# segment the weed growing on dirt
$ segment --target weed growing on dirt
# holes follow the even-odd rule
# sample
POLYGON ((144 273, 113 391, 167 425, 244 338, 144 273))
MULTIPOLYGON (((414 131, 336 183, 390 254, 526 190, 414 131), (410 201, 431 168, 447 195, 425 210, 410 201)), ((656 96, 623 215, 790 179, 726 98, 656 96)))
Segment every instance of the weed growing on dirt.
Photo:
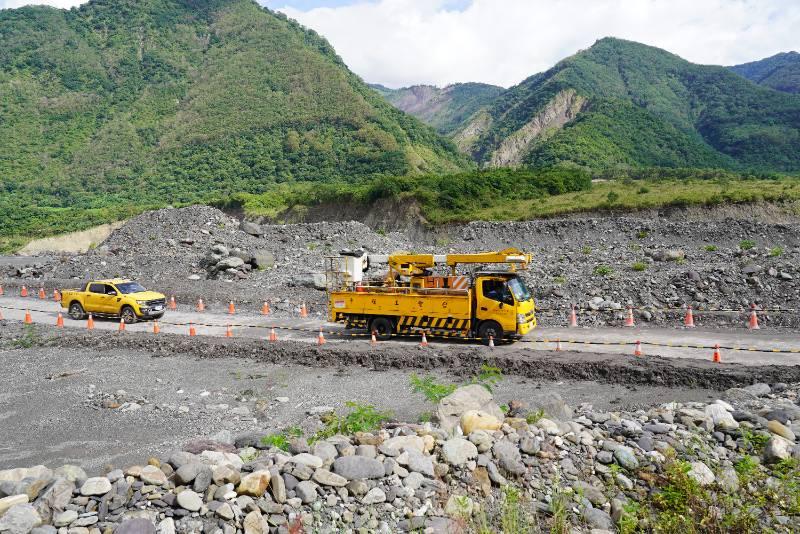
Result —
POLYGON ((775 246, 777 247, 773 247, 768 254, 772 257, 779 257, 783 254, 784 250, 784 248, 779 246, 775 246))
POLYGON ((275 447, 284 451, 288 451, 291 439, 295 438, 302 437, 303 433, 302 429, 296 426, 287 428, 284 432, 271 434, 261 438, 261 443, 268 447, 275 447))
POLYGON ((583 246, 581 250, 581 251, 584 255, 588 255, 591 254, 592 250, 593 249, 589 246, 583 246))
POLYGON ((538 411, 534 412, 529 412, 526 416, 526 421, 529 425, 533 425, 543 418, 545 414, 543 409, 539 409, 538 411))
POLYGON ((15 339, 12 344, 15 348, 28 349, 38 344, 40 340, 40 336, 33 325, 25 324, 23 330, 23 335, 19 339, 15 339))
POLYGON ((713 252, 718 250, 718 247, 715 245, 711 244, 704 246, 704 250, 708 252, 713 252))
POLYGON ((553 277, 553 283, 557 285, 563 285, 567 283, 567 280, 565 276, 561 275, 553 277))
POLYGON ((614 271, 610 266, 604 265, 599 265, 594 268, 594 269, 593 273, 598 276, 606 276, 611 275, 614 271))
POLYGON ((756 244, 753 240, 746 239, 741 241, 740 240, 739 247, 741 250, 749 250, 754 248, 756 244))
POLYGON ((470 384, 478 384, 484 387, 491 393, 493 393, 493 388, 503 379, 503 375, 501 369, 487 364, 483 364, 478 374, 471 379, 470 384))
POLYGON ((636 262, 632 264, 632 269, 635 271, 640 272, 644 271, 648 268, 648 264, 644 262, 636 262))
POLYGON ((328 438, 337 434, 351 435, 357 432, 369 432, 378 429, 383 422, 390 420, 392 416, 391 412, 385 411, 386 412, 378 411, 373 405, 354 402, 347 402, 346 405, 350 411, 345 416, 341 416, 335 413, 331 414, 323 419, 325 427, 314 435, 309 441, 312 442, 328 438))
POLYGON ((512 533, 533 532, 536 523, 530 513, 524 508, 524 499, 520 491, 517 487, 510 485, 502 486, 500 521, 502 532, 507 533, 512 533))
POLYGON ((751 450, 756 453, 760 454, 768 442, 770 438, 768 435, 754 432, 747 428, 741 428, 741 434, 745 452, 751 450))
POLYGON ((437 403, 442 399, 454 392, 457 387, 455 384, 448 384, 438 383, 433 376, 429 375, 421 377, 412 372, 410 379, 412 392, 417 393, 422 393, 426 400, 433 403, 437 403))
POLYGON ((646 230, 639 230, 636 235, 637 238, 639 239, 643 239, 648 237, 649 236, 649 232, 646 230))

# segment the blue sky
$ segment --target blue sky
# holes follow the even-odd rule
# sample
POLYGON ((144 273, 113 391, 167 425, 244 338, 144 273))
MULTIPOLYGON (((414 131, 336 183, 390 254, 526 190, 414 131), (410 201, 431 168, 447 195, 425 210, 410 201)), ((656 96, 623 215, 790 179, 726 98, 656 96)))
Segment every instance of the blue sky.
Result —
MULTIPOLYGON (((326 37, 351 69, 367 81, 394 87, 424 83, 442 86, 454 82, 475 81, 510 86, 607 36, 614 36, 658 46, 696 63, 730 65, 761 59, 780 52, 800 49, 800 0, 258 0, 261 4, 283 12, 326 37)), ((30 3, 44 3, 60 7, 79 5, 84 0, 0 0, 0 7, 16 7, 30 3)))

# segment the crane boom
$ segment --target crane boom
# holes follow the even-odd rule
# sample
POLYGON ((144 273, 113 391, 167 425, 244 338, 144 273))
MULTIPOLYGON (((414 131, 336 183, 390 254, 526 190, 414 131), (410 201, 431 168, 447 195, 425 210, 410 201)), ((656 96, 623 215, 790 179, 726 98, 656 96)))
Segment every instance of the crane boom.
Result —
POLYGON ((446 265, 452 269, 454 275, 459 264, 508 264, 512 272, 518 264, 523 270, 532 260, 531 254, 523 252, 515 248, 509 248, 500 251, 490 252, 455 254, 440 255, 426 254, 415 254, 397 253, 389 255, 387 259, 390 269, 402 275, 413 276, 422 274, 424 270, 439 265, 446 265))

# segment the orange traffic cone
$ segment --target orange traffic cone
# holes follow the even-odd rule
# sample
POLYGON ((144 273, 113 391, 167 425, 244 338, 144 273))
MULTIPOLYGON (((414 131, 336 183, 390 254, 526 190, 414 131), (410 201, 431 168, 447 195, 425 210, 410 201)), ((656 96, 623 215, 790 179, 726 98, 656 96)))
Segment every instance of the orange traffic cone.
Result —
POLYGON ((53 293, 53 297, 54 301, 59 302, 61 301, 61 295, 59 290, 58 289, 54 289, 53 293))
POLYGON ((2 310, 0 310, 0 321, 4 321, 4 316, 3 318, 2 310))
POLYGON ((306 306, 307 305, 303 302, 300 309, 300 317, 304 318, 308 317, 308 312, 306 306))
POLYGON ((23 297, 28 297, 28 291, 26 287, 26 286, 23 285, 20 291, 20 296, 23 297))
POLYGON ((633 314, 632 307, 628 306, 628 313, 624 323, 625 328, 626 327, 634 327, 635 325, 633 314))
POLYGON ((227 325, 225 337, 228 338, 232 338, 233 336, 232 330, 230 325, 227 325))
POLYGON ((233 301, 230 301, 228 309, 228 313, 232 315, 233 314, 235 314, 235 306, 233 301))
POLYGON ((760 328, 756 311, 756 305, 751 303, 751 312, 749 320, 748 327, 751 330, 756 330, 760 328))
POLYGON ((0 296, 3 296, 4 294, 4 290, 2 285, 0 285, 0 296))
POLYGON ((695 327, 692 308, 693 307, 689 306, 685 315, 684 322, 684 327, 689 328, 693 328, 695 327))
POLYGON ((197 304, 197 310, 198 312, 202 312, 205 311, 205 306, 202 298, 199 298, 197 304))
POLYGON ((125 322, 123 318, 120 318, 120 320, 118 330, 120 332, 124 332, 126 328, 126 326, 125 322))
POLYGON ((191 323, 189 323, 189 336, 193 336, 192 337, 196 336, 196 330, 193 324, 191 323))
POLYGON ((63 316, 61 312, 58 312, 56 324, 57 329, 58 328, 62 328, 64 327, 64 323, 63 316))
POLYGON ((425 331, 423 331, 422 334, 422 336, 420 344, 421 347, 427 347, 428 345, 428 343, 425 331))
POLYGON ((720 363, 721 361, 721 357, 720 348, 719 344, 715 344, 712 360, 715 363, 720 363))
POLYGON ((26 312, 24 318, 24 323, 27 324, 31 324, 33 323, 31 315, 29 310, 26 310, 26 312))
POLYGON ((176 301, 174 296, 175 295, 171 296, 170 301, 168 306, 170 310, 176 310, 177 308, 176 301))
POLYGON ((562 351, 562 347, 560 339, 557 339, 556 342, 556 346, 555 351, 562 351))
POLYGON ((578 327, 576 311, 575 312, 575 307, 576 306, 572 305, 570 314, 569 319, 569 324, 568 326, 572 328, 578 327))
POLYGON ((86 328, 87 326, 87 330, 93 330, 95 327, 94 320, 92 314, 89 314, 87 321, 86 328))
POLYGON ((43 299, 42 300, 46 299, 46 296, 45 291, 43 287, 40 287, 38 294, 39 299, 43 299))
POLYGON ((263 314, 261 315, 269 315, 270 313, 270 307, 267 301, 264 301, 263 304, 261 313, 263 314))
POLYGON ((638 339, 635 343, 634 354, 634 356, 640 357, 644 355, 643 354, 641 346, 641 343, 638 339))
POLYGON ((160 332, 160 327, 158 321, 154 321, 153 324, 153 334, 159 334, 160 332))
POLYGON ((492 349, 495 347, 494 340, 492 335, 490 335, 489 338, 488 346, 491 350, 492 349))
POLYGON ((322 327, 320 327, 318 336, 317 340, 317 344, 320 345, 322 345, 326 343, 326 341, 324 337, 322 327))
POLYGON ((374 329, 371 334, 371 340, 370 342, 372 346, 378 345, 377 344, 377 339, 376 332, 374 329))
POLYGON ((271 342, 275 342, 278 340, 275 328, 272 328, 268 339, 271 342))

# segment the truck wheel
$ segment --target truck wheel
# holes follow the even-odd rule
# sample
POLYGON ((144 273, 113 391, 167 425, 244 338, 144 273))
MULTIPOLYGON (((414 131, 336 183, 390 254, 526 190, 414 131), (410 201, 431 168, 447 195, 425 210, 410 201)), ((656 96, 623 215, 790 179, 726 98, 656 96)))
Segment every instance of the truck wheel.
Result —
POLYGON ((72 302, 69 307, 68 314, 73 320, 81 320, 86 318, 86 314, 82 305, 78 302, 72 302))
POLYGON ((122 308, 120 315, 121 319, 127 324, 133 324, 137 322, 138 318, 133 308, 129 306, 126 306, 122 308))
POLYGON ((501 326, 496 321, 486 321, 479 326, 478 332, 478 336, 485 344, 489 344, 490 335, 495 342, 502 340, 504 334, 501 326))
POLYGON ((370 333, 374 331, 378 340, 384 341, 389 340, 394 332, 394 328, 392 322, 387 318, 383 317, 379 317, 372 320, 370 324, 370 333))

